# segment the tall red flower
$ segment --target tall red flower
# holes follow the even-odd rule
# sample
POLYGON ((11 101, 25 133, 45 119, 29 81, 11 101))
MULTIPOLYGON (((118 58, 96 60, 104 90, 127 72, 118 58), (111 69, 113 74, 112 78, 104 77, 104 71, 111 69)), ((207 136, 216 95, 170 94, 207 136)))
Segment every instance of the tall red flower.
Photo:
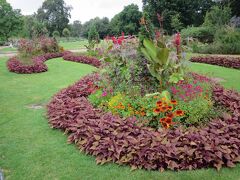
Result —
POLYGON ((175 35, 175 41, 174 39, 175 43, 175 44, 177 47, 180 46, 181 42, 181 36, 179 32, 175 35))

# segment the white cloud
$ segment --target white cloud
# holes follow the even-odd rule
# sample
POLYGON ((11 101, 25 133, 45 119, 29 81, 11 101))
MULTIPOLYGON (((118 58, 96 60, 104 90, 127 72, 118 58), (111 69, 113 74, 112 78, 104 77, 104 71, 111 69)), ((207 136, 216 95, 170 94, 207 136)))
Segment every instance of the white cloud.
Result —
MULTIPOLYGON (((106 17, 111 18, 116 14, 120 12, 124 7, 125 6, 133 3, 138 5, 140 10, 141 10, 142 6, 142 0, 64 0, 67 4, 72 6, 73 8, 71 15, 72 16, 71 21, 78 20, 79 20, 84 23, 85 22, 97 16, 101 17, 106 17)), ((22 14, 27 15, 34 14, 41 5, 44 0, 6 0, 16 9, 21 9, 22 13, 22 14)))

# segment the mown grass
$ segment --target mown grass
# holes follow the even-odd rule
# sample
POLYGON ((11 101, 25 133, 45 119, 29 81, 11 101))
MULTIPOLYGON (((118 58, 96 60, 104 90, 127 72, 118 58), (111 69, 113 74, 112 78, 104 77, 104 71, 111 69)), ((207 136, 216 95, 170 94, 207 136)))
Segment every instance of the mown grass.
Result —
POLYGON ((83 48, 85 48, 85 46, 83 46, 88 44, 88 41, 87 40, 83 40, 81 41, 76 41, 62 42, 59 43, 60 46, 64 47, 65 50, 79 50, 83 48))
POLYGON ((6 47, 1 49, 0 50, 0 54, 3 53, 1 54, 6 53, 13 52, 17 52, 17 48, 6 47))
MULTIPOLYGON (((148 179, 177 180, 216 180, 236 180, 240 179, 240 165, 233 169, 225 168, 218 172, 214 169, 207 169, 192 171, 173 172, 169 171, 162 173, 155 171, 151 171, 139 170, 131 172, 129 167, 123 167, 113 164, 109 164, 102 166, 96 165, 93 157, 81 153, 74 145, 68 145, 66 136, 61 131, 51 129, 47 122, 46 115, 46 108, 38 110, 30 109, 27 106, 34 104, 46 105, 50 100, 52 96, 60 90, 72 84, 83 76, 95 70, 91 66, 64 61, 60 58, 48 61, 49 71, 45 73, 28 75, 21 75, 8 72, 5 65, 7 58, 0 58, 0 142, 0 169, 3 169, 6 178, 11 180, 34 179, 46 180, 53 179, 92 179, 100 180, 121 179, 127 179, 131 180, 135 179, 144 180, 148 179)), ((204 72, 215 72, 220 77, 226 78, 226 74, 229 74, 227 88, 237 84, 236 78, 239 74, 239 70, 228 70, 224 68, 213 66, 207 66, 200 64, 195 64, 191 66, 193 70, 204 72)), ((239 84, 236 88, 240 90, 239 84)))

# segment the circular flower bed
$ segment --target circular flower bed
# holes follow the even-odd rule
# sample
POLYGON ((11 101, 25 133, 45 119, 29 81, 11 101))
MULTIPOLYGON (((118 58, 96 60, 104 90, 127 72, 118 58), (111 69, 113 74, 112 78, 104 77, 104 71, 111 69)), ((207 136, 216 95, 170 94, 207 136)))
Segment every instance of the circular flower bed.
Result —
POLYGON ((167 130, 163 129, 156 131, 150 128, 135 125, 136 118, 128 118, 122 119, 109 113, 105 113, 100 109, 94 108, 87 98, 96 88, 93 82, 97 81, 99 77, 96 73, 82 79, 78 82, 54 96, 48 107, 48 112, 49 122, 53 128, 61 129, 69 134, 69 142, 75 143, 82 152, 96 156, 97 163, 114 162, 118 164, 129 164, 133 169, 140 168, 158 170, 170 169, 173 170, 187 170, 210 167, 214 167, 219 169, 223 166, 234 167, 236 162, 240 162, 240 95, 234 91, 226 90, 222 87, 218 85, 213 86, 213 97, 215 101, 229 109, 232 114, 226 114, 210 122, 205 126, 201 128, 192 128, 184 129, 180 127, 167 130))

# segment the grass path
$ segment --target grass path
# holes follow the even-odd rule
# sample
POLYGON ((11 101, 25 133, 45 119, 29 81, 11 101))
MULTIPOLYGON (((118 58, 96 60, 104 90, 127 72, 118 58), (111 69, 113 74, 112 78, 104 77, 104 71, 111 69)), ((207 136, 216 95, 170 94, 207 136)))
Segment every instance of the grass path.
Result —
MULTIPOLYGON (((101 166, 96 165, 94 158, 79 152, 74 145, 69 145, 66 143, 67 137, 60 131, 50 129, 45 116, 45 108, 37 110, 27 108, 28 105, 35 104, 46 105, 52 96, 61 89, 80 79, 80 77, 92 72, 93 67, 86 65, 63 61, 61 58, 48 61, 49 71, 45 73, 28 75, 20 75, 8 72, 5 66, 6 58, 0 58, 0 169, 3 169, 6 179, 15 180, 31 180, 35 179, 44 180, 60 179, 65 180, 90 179, 103 180, 118 179, 135 179, 144 180, 148 179, 175 180, 206 180, 240 180, 240 165, 232 169, 225 168, 218 172, 214 169, 210 169, 184 172, 167 172, 161 173, 154 171, 149 171, 139 170, 131 172, 129 167, 119 167, 118 165, 112 164, 101 166)), ((215 71, 220 78, 223 72, 221 67, 199 65, 195 64, 191 67, 197 71, 204 70, 204 72, 211 71, 215 71)), ((224 69, 223 78, 229 73, 227 86, 229 87, 237 83, 236 81, 237 77, 231 78, 231 73, 235 76, 239 75, 239 70, 224 69)), ((235 87, 240 91, 240 87, 236 85, 235 87)))

